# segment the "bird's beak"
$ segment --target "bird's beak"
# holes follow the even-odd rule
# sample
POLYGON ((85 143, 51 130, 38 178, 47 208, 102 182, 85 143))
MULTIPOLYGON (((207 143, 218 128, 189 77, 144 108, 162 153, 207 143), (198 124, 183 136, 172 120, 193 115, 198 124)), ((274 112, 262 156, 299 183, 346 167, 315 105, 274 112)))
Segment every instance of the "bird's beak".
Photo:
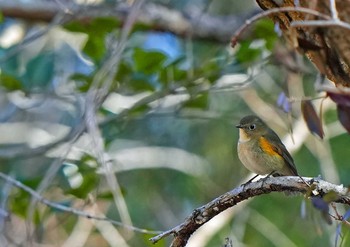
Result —
POLYGON ((241 128, 244 127, 240 124, 237 124, 236 127, 237 128, 241 128))

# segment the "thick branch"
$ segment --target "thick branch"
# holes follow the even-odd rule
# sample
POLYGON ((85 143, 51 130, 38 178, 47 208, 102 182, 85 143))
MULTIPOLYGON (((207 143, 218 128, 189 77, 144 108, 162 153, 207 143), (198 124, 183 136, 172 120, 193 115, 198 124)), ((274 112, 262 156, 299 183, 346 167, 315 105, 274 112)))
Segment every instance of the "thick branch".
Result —
MULTIPOLYGON (((136 22, 147 25, 152 29, 162 31, 169 31, 174 33, 179 36, 185 37, 189 36, 193 38, 213 40, 225 43, 229 41, 233 31, 239 27, 248 16, 237 16, 235 15, 222 17, 216 16, 212 16, 206 13, 202 13, 199 9, 192 8, 183 13, 163 6, 151 3, 143 4, 142 8, 136 22)), ((130 11, 131 7, 122 3, 116 7, 113 5, 73 5, 61 6, 54 2, 39 1, 35 3, 21 4, 11 1, 0 0, 0 10, 5 17, 20 18, 33 21, 39 21, 50 22, 58 15, 66 15, 68 21, 71 18, 85 22, 97 17, 102 17, 111 16, 115 17, 123 22, 130 11)))
MULTIPOLYGON (((257 196, 263 194, 267 194, 273 192, 299 192, 304 194, 310 190, 310 187, 298 177, 293 177, 271 177, 254 182, 244 186, 240 186, 222 195, 205 205, 194 210, 192 214, 188 217, 187 217, 183 223, 150 239, 154 243, 171 234, 175 237, 171 246, 176 247, 185 246, 191 235, 199 228, 215 216, 227 209, 234 206, 238 203, 248 199, 248 198, 257 196)), ((348 188, 343 187, 343 185, 336 185, 319 179, 307 178, 302 179, 315 186, 314 193, 318 194, 321 196, 328 192, 333 191, 338 195, 338 199, 334 202, 342 203, 350 205, 350 197, 348 194, 348 188)))

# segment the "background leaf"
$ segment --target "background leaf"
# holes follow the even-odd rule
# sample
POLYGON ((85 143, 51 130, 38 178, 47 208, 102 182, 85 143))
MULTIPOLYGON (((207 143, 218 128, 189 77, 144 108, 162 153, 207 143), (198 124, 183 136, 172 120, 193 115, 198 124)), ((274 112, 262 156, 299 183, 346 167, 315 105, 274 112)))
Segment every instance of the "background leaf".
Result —
POLYGON ((348 133, 350 133, 350 107, 345 105, 338 104, 337 107, 338 118, 343 127, 347 130, 348 133))
POLYGON ((332 92, 328 91, 327 94, 334 102, 340 105, 342 105, 350 107, 350 95, 348 95, 344 93, 340 93, 332 92))
POLYGON ((309 129, 311 133, 318 135, 322 140, 324 136, 324 134, 322 124, 320 119, 317 114, 315 109, 311 101, 309 100, 303 100, 301 103, 301 109, 303 116, 304 119, 307 124, 308 128, 309 129))

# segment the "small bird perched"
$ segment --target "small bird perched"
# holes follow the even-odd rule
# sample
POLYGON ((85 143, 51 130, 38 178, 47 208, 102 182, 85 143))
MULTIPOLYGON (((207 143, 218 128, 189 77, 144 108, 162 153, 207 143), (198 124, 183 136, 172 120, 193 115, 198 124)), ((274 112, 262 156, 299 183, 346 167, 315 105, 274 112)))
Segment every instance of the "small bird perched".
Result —
POLYGON ((253 115, 249 115, 241 119, 239 124, 235 126, 239 129, 239 138, 237 152, 238 150, 238 157, 245 167, 251 171, 257 174, 255 177, 248 181, 249 184, 256 176, 266 174, 276 176, 299 176, 292 157, 276 133, 271 129, 258 117, 253 115))

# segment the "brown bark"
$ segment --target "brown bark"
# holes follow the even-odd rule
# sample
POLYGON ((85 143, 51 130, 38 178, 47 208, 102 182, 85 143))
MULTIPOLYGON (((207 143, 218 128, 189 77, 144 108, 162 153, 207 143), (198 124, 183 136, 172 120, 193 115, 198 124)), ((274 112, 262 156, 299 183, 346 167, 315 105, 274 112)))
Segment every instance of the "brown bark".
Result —
MULTIPOLYGON (((308 0, 300 0, 300 7, 304 7, 312 9, 329 16, 329 20, 323 20, 318 17, 308 14, 297 12, 282 12, 270 16, 273 21, 279 23, 281 29, 285 38, 291 46, 307 56, 314 64, 321 73, 327 76, 327 78, 334 82, 336 86, 350 87, 350 73, 349 69, 350 63, 350 29, 338 22, 340 19, 344 23, 350 23, 350 2, 339 0, 336 1, 336 12, 332 12, 330 7, 329 0, 310 1, 308 0), (291 24, 297 21, 305 22, 306 26, 291 27, 291 24), (308 21, 319 21, 317 25, 313 23, 307 24, 308 21), (334 14, 338 14, 339 19, 335 18, 334 14)), ((281 4, 277 4, 274 0, 257 0, 258 5, 264 10, 275 8, 284 7, 295 6, 293 0, 284 0, 281 4)))

